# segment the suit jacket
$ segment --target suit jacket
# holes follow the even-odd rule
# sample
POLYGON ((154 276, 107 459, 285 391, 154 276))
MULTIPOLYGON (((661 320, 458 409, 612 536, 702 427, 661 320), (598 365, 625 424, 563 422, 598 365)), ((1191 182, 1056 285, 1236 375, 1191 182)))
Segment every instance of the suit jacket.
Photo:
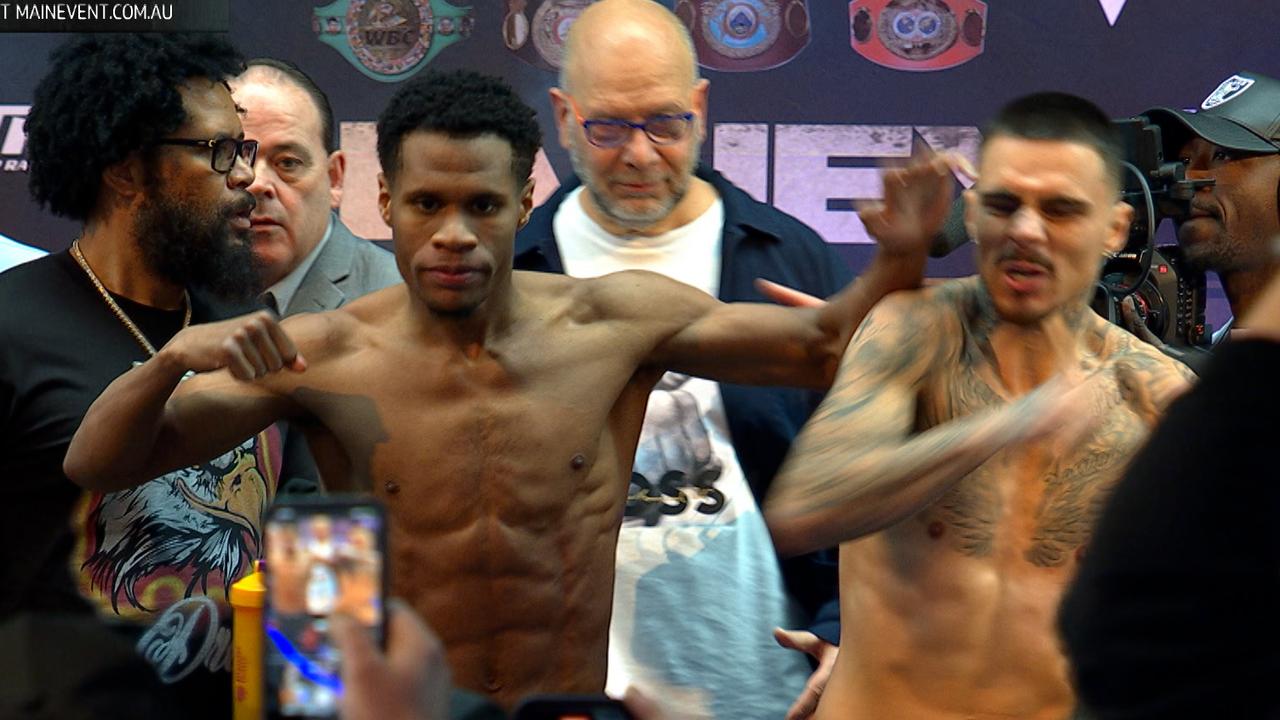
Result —
MULTIPOLYGON (((333 310, 358 297, 402 281, 392 254, 369 241, 355 235, 335 216, 331 235, 281 315, 285 317, 300 313, 333 310)), ((285 494, 303 494, 317 492, 320 486, 319 473, 304 437, 291 425, 287 432, 283 450, 283 466, 280 493, 285 494)))
POLYGON ((335 309, 355 298, 402 281, 392 254, 370 242, 355 235, 335 216, 331 235, 286 308, 282 308, 282 315, 286 317, 302 312, 315 312, 335 309))

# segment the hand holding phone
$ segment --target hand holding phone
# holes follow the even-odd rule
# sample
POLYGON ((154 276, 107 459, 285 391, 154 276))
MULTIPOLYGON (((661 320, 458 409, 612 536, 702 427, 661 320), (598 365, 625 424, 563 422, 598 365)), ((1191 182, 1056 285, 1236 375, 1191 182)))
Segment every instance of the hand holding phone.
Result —
POLYGON ((359 629, 372 647, 383 647, 386 552, 385 514, 379 503, 369 496, 316 496, 278 503, 269 510, 266 526, 266 561, 265 656, 267 712, 273 717, 298 718, 336 718, 342 692, 342 654, 332 638, 334 615, 339 614, 359 629))
POLYGON ((342 677, 344 691, 341 706, 343 720, 385 720, 389 718, 421 720, 445 720, 449 708, 450 678, 443 646, 439 639, 413 611, 395 599, 388 602, 387 647, 385 655, 378 650, 358 624, 341 615, 333 617, 332 637, 343 658, 342 677))

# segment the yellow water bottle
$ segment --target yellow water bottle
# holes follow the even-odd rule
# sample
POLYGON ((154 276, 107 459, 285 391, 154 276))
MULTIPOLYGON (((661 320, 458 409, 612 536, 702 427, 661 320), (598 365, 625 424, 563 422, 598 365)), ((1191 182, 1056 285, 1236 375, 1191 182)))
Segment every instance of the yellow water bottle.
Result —
POLYGON ((232 637, 232 684, 233 720, 262 720, 264 705, 264 670, 263 666, 264 636, 263 608, 265 603, 265 587, 262 561, 256 559, 253 573, 244 577, 231 586, 230 599, 233 610, 232 637))

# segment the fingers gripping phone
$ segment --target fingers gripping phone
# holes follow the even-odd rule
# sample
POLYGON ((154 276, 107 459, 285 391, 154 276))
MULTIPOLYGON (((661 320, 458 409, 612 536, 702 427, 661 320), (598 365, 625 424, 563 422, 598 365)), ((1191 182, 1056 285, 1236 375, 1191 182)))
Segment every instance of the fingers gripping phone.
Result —
POLYGON ((341 690, 341 657, 329 634, 332 614, 343 613, 365 628, 380 647, 385 645, 386 543, 385 511, 371 496, 328 495, 279 502, 269 510, 266 526, 266 575, 267 599, 264 613, 266 702, 269 718, 336 718, 341 690))

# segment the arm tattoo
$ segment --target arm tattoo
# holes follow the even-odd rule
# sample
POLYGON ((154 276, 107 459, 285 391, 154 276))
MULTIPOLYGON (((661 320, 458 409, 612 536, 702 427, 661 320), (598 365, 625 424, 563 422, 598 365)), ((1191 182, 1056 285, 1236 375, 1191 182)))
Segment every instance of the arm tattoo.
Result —
POLYGON ((915 324, 878 321, 874 315, 860 326, 847 351, 833 388, 814 414, 797 440, 783 471, 785 478, 794 478, 795 488, 789 493, 800 512, 822 511, 858 495, 873 480, 850 470, 889 443, 898 442, 911 428, 911 418, 905 416, 913 407, 905 406, 900 393, 885 393, 885 384, 893 379, 917 375, 932 362, 933 351, 924 351, 938 335, 936 314, 926 310, 915 324))
MULTIPOLYGON (((879 510, 855 522, 863 533, 885 527, 915 512, 926 511, 922 518, 930 524, 929 532, 938 538, 947 527, 953 528, 952 543, 958 551, 971 555, 986 555, 992 551, 1003 504, 996 479, 1000 473, 991 458, 1041 411, 1036 398, 1029 397, 1007 404, 999 400, 989 406, 969 406, 970 413, 951 418, 903 441, 886 438, 885 445, 871 445, 857 454, 852 463, 809 484, 807 493, 800 501, 805 512, 821 512, 838 506, 879 505, 879 510), (940 523, 936 534, 932 525, 940 523)), ((835 450, 845 439, 830 437, 820 444, 804 446, 806 451, 835 450)))

